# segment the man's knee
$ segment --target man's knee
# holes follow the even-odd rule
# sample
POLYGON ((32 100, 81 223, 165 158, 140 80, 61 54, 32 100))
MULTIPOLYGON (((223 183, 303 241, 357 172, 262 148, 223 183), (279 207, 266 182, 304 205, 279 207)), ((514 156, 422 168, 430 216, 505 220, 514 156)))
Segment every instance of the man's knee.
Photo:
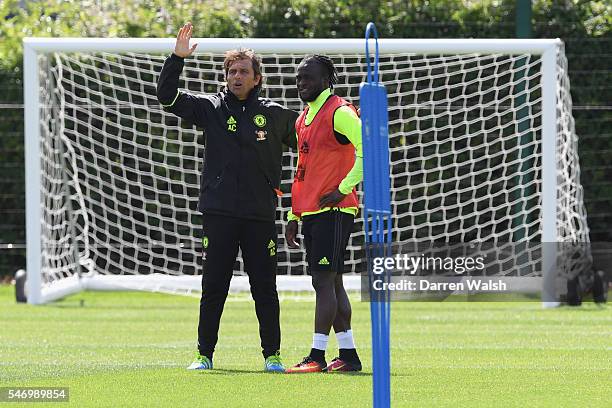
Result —
POLYGON ((352 311, 351 308, 350 301, 349 303, 348 298, 339 298, 338 301, 337 307, 338 313, 345 317, 350 316, 352 311))
POLYGON ((224 293, 228 292, 230 285, 230 280, 223 276, 204 276, 202 280, 202 289, 204 293, 224 293))
POLYGON ((253 277, 249 276, 250 289, 252 296, 255 301, 262 300, 278 299, 278 295, 276 287, 276 282, 275 277, 268 279, 261 277, 253 277))

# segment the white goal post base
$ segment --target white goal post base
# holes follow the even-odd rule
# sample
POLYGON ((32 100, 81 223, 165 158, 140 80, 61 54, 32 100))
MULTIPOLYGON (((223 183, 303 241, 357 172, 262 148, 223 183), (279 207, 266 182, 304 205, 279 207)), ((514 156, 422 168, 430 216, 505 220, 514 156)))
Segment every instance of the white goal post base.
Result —
MULTIPOLYGON (((124 275, 110 275, 92 274, 80 277, 74 276, 64 279, 55 284, 51 287, 43 289, 41 295, 41 303, 49 303, 83 291, 142 291, 174 294, 178 293, 186 295, 201 293, 201 276, 173 276, 158 274, 134 276, 124 275)), ((282 293, 289 292, 314 292, 310 276, 277 276, 277 291, 282 293)), ((230 285, 230 293, 239 293, 250 292, 250 285, 247 276, 233 276, 230 285)), ((351 292, 357 292, 361 290, 361 277, 357 275, 343 275, 344 288, 351 292)))
MULTIPOLYGON (((27 269, 28 303, 41 304, 84 289, 134 289, 181 293, 200 289, 200 279, 201 215, 195 211, 204 144, 199 130, 163 110, 155 97, 155 87, 165 56, 172 52, 176 39, 24 38, 24 70, 27 269)), ((438 241, 451 243, 480 242, 589 242, 567 73, 562 41, 555 39, 380 39, 380 80, 388 89, 393 243, 438 241)), ((236 47, 253 48, 263 58, 263 96, 299 112, 304 106, 295 89, 295 69, 306 53, 330 54, 340 72, 334 92, 358 106, 359 86, 365 76, 364 39, 210 39, 198 38, 198 53, 186 60, 180 86, 194 93, 215 93, 224 85, 223 52, 236 47)), ((290 190, 297 153, 284 152, 281 188, 286 194, 278 200, 278 290, 311 290, 303 253, 289 250, 284 243, 284 220, 290 205, 290 190)), ((554 297, 554 274, 566 267, 554 248, 546 251, 540 260, 529 257, 503 266, 503 276, 543 276, 543 294, 554 297)), ((358 229, 349 240, 345 279, 359 281, 359 273, 364 270, 364 232, 358 229)), ((239 255, 232 290, 246 290, 243 263, 239 255)), ((360 213, 355 225, 364 223, 360 213)))

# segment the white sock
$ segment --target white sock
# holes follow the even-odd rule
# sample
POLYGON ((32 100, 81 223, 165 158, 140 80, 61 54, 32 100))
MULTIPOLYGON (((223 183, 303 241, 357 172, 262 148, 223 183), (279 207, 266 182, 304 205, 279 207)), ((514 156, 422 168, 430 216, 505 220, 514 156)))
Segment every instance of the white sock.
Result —
POLYGON ((352 330, 346 330, 348 331, 338 332, 337 331, 336 336, 337 340, 339 349, 355 349, 355 347, 352 330))
POLYGON ((314 333, 313 338, 312 348, 324 351, 326 350, 329 337, 328 335, 318 333, 314 333))

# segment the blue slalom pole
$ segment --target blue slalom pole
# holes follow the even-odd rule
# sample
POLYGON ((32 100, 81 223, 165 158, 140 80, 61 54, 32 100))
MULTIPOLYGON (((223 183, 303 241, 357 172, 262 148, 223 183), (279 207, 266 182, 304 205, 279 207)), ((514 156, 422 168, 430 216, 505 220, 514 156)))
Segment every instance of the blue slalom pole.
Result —
POLYGON ((367 81, 360 86, 360 100, 364 161, 364 227, 366 239, 366 254, 368 266, 368 277, 372 331, 373 387, 373 406, 377 408, 390 407, 390 294, 388 290, 375 290, 373 284, 375 280, 390 282, 390 272, 385 270, 382 274, 373 274, 373 262, 376 257, 391 257, 392 227, 390 196, 390 175, 387 96, 384 86, 380 83, 378 70, 379 62, 378 35, 374 23, 370 22, 366 27, 365 40, 365 50, 367 61, 367 81), (369 47, 370 35, 374 35, 375 45, 374 65, 371 62, 369 47))

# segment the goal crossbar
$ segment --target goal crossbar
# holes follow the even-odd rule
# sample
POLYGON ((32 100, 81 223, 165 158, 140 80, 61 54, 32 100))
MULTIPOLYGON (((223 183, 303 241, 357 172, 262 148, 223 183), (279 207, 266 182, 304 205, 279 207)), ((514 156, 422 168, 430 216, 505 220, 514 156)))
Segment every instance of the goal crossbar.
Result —
MULTIPOLYGON (((490 53, 513 54, 519 53, 541 55, 563 43, 558 39, 535 39, 531 40, 521 39, 379 39, 379 49, 381 54, 395 53, 436 54, 444 53, 449 54, 490 53)), ((326 53, 363 53, 364 39, 293 39, 285 38, 271 39, 249 38, 193 38, 192 42, 199 44, 198 51, 222 53, 231 48, 244 47, 253 49, 260 53, 291 53, 304 54, 313 52, 326 53)), ((30 49, 39 52, 127 52, 155 53, 169 53, 173 50, 176 38, 114 38, 44 38, 26 37, 23 41, 25 49, 30 49)))

